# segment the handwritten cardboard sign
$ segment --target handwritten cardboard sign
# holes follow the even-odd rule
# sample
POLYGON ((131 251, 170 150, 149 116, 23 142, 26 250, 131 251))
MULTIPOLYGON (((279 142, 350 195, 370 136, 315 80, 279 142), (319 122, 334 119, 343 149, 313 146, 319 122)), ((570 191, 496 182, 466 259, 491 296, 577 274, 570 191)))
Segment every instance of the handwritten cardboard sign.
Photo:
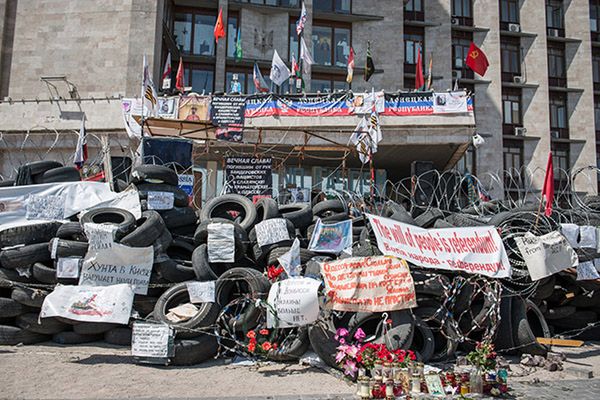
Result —
POLYGON ((124 283, 131 284, 134 288, 136 294, 146 295, 154 259, 154 252, 152 247, 146 247, 134 248, 115 243, 108 249, 103 249, 89 250, 84 260, 80 277, 79 285, 85 285, 106 286, 124 283))
POLYGON ((115 241, 115 234, 118 226, 111 224, 84 223, 84 231, 88 240, 88 250, 107 249, 111 248, 115 241))
POLYGON ((147 199, 148 209, 157 210, 169 210, 173 208, 174 204, 174 193, 170 192, 149 191, 147 199))
POLYGON ((56 316, 78 321, 91 322, 103 322, 121 324, 127 324, 130 318, 134 294, 133 289, 129 283, 109 286, 96 287, 90 286, 67 286, 59 285, 49 294, 45 297, 40 314, 41 318, 52 317, 56 316))
POLYGON ((577 255, 565 237, 558 230, 538 237, 528 231, 524 236, 515 238, 515 241, 527 266, 530 276, 533 281, 541 279, 568 268, 573 267, 577 267, 579 263, 577 255))
POLYGON ((165 324, 138 322, 133 323, 132 335, 131 354, 136 357, 148 357, 165 358, 170 356, 169 351, 170 344, 173 340, 173 330, 169 325, 165 324))
POLYGON ((500 236, 493 226, 437 229, 425 229, 386 218, 367 214, 376 236, 379 250, 384 254, 404 259, 422 267, 465 272, 484 275, 494 278, 503 278, 511 276, 511 269, 507 255, 500 236))
POLYGON ((268 302, 271 307, 267 308, 267 326, 270 328, 275 327, 282 328, 307 325, 317 320, 319 313, 319 305, 317 293, 321 282, 311 278, 293 278, 277 282, 271 286, 268 298, 268 302))
POLYGON ((227 223, 210 223, 208 226, 207 250, 209 262, 214 263, 227 263, 234 262, 235 258, 235 252, 234 225, 227 223))
POLYGON ((265 246, 271 244, 291 239, 287 228, 286 220, 282 218, 273 218, 261 222, 255 225, 255 229, 258 246, 265 246))
POLYGON ((356 312, 379 312, 399 310, 417 306, 414 283, 406 261, 397 258, 384 256, 374 257, 353 257, 330 262, 321 263, 321 273, 325 282, 326 292, 329 298, 325 306, 334 310, 356 312))
POLYGON ((186 283, 187 289, 191 303, 202 303, 215 302, 215 281, 201 282, 195 281, 191 281, 186 283))

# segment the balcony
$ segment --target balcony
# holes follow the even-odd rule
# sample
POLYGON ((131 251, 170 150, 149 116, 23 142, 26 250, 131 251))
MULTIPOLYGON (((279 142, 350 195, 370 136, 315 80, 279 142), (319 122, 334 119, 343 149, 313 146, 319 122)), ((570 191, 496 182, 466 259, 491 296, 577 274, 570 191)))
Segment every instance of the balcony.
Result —
POLYGON ((502 128, 503 136, 508 136, 515 137, 519 138, 522 135, 517 135, 515 132, 515 128, 523 128, 522 124, 503 124, 502 128))
POLYGON ((562 142, 565 140, 569 140, 569 128, 557 128, 551 127, 550 134, 552 140, 558 142, 562 142))

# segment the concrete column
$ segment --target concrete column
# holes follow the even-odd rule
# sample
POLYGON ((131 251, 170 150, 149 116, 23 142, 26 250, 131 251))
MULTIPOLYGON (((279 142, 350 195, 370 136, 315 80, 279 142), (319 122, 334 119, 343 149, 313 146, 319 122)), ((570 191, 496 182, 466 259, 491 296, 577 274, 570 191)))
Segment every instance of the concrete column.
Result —
MULTIPOLYGON (((304 39, 310 51, 312 52, 312 36, 314 13, 313 0, 305 0, 304 3, 307 10, 307 15, 308 15, 303 34, 304 39)), ((308 67, 308 73, 304 74, 303 72, 303 77, 305 85, 305 89, 308 93, 310 90, 312 78, 312 68, 308 67)), ((300 54, 297 55, 299 60, 300 54)), ((314 54, 310 54, 313 56, 314 60, 314 54)))
POLYGON ((536 38, 526 37, 521 38, 522 74, 527 79, 526 83, 540 85, 536 88, 522 88, 522 107, 523 125, 527 130, 526 137, 536 138, 540 140, 524 141, 524 164, 530 170, 533 187, 540 190, 543 186, 544 174, 551 143, 550 133, 547 48, 546 31, 546 20, 540 10, 545 10, 545 0, 528 0, 521 3, 521 28, 523 32, 538 34, 536 38), (527 16, 537 14, 541 18, 527 18, 527 16))
MULTIPOLYGON (((583 93, 569 93, 568 98, 569 133, 571 140, 584 140, 584 143, 572 143, 570 150, 570 159, 572 171, 589 166, 595 166, 596 162, 593 83, 591 45, 589 17, 589 2, 585 0, 565 0, 563 3, 565 11, 565 31, 566 37, 581 40, 581 43, 566 43, 567 81, 570 88, 578 88, 583 89, 583 93)), ((574 184, 573 190, 580 192, 597 193, 597 181, 594 175, 591 179, 580 173, 574 184)))
POLYGON ((384 73, 372 75, 368 83, 364 81, 362 73, 355 73, 354 80, 352 86, 353 91, 371 91, 371 88, 395 91, 403 87, 404 72, 403 67, 404 56, 403 49, 403 2, 394 0, 378 0, 376 8, 371 0, 354 0, 352 3, 353 13, 382 16, 384 20, 372 21, 361 21, 353 23, 352 42, 355 53, 355 68, 364 68, 366 59, 367 42, 371 40, 371 50, 376 70, 383 70, 384 73))
MULTIPOLYGON (((482 79, 491 82, 476 85, 475 90, 476 95, 475 99, 477 132, 485 137, 485 144, 477 149, 477 161, 478 175, 486 185, 491 180, 486 178, 486 174, 496 174, 501 173, 503 166, 502 129, 502 100, 500 47, 499 20, 499 9, 497 0, 478 0, 473 3, 474 25, 480 27, 489 28, 488 32, 474 32, 474 43, 483 50, 489 62, 489 67, 485 75, 482 79)), ((494 182, 494 186, 488 188, 495 199, 504 197, 502 178, 498 182, 494 182)))
MULTIPOLYGON (((216 45, 216 53, 215 76, 215 91, 226 91, 225 87, 226 81, 225 77, 226 59, 227 51, 226 47, 227 43, 226 37, 224 37, 219 39, 219 41, 216 45)), ((219 0, 219 9, 223 9, 223 23, 227 31, 228 15, 228 0, 219 0)), ((217 10, 217 15, 218 17, 219 10, 217 10)))
POLYGON ((442 77, 442 80, 432 80, 432 86, 435 90, 442 91, 452 88, 452 46, 448 44, 451 43, 451 2, 438 0, 424 2, 425 9, 424 9, 426 21, 437 25, 425 28, 425 48, 426 54, 423 55, 423 62, 426 75, 430 57, 433 56, 432 75, 435 77, 442 77))

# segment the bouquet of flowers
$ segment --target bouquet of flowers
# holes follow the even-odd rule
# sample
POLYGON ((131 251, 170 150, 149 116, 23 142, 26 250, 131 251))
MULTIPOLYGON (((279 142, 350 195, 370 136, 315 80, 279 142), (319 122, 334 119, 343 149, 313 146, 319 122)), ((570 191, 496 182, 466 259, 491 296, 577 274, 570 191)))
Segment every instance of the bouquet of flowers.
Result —
POLYGON ((486 371, 495 369, 496 365, 496 360, 497 354, 494 350, 494 345, 491 343, 485 343, 477 342, 475 350, 467 354, 466 358, 469 363, 482 370, 486 371))
POLYGON ((246 336, 249 340, 246 348, 249 353, 260 355, 267 355, 270 350, 276 350, 278 347, 277 343, 269 341, 269 337, 270 331, 267 329, 259 329, 257 335, 257 331, 251 330, 247 332, 246 336))

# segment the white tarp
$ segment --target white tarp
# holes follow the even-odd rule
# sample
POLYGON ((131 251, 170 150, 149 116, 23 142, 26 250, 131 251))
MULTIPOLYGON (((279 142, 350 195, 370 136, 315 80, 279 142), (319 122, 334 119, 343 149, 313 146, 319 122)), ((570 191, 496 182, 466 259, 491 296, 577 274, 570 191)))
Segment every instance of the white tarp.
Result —
POLYGON ((277 258, 280 264, 284 269, 288 277, 296 277, 301 275, 301 270, 300 243, 298 238, 295 238, 289 251, 277 258))
POLYGON ((386 218, 367 214, 376 236, 379 250, 384 254, 404 259, 422 267, 466 272, 480 274, 494 278, 503 278, 511 276, 511 269, 507 255, 500 236, 494 226, 436 229, 425 229, 386 218))
POLYGON ((292 278, 274 283, 271 287, 268 297, 268 302, 271 307, 267 307, 267 326, 270 328, 277 326, 279 328, 307 325, 317 320, 319 313, 319 306, 317 293, 321 282, 311 278, 292 278))
POLYGON ((130 318, 134 294, 132 286, 126 284, 98 287, 84 286, 67 286, 59 285, 49 294, 45 297, 40 314, 41 318, 52 317, 61 317, 73 320, 88 322, 103 322, 121 324, 127 324, 130 318))
POLYGON ((83 181, 79 182, 52 183, 9 187, 0 188, 0 225, 3 229, 15 226, 45 222, 49 220, 63 220, 79 213, 84 210, 100 206, 114 206, 125 209, 133 213, 137 219, 141 216, 139 198, 135 190, 125 194, 112 192, 108 183, 83 181))
POLYGON ((115 243, 109 248, 105 248, 89 250, 84 260, 79 282, 79 285, 89 285, 106 286, 126 283, 132 285, 136 294, 146 295, 154 259, 154 252, 153 247, 146 247, 134 248, 115 243))
POLYGON ((528 269, 531 279, 535 281, 561 271, 565 269, 579 266, 579 261, 577 255, 565 237, 558 230, 538 237, 528 231, 523 237, 514 238, 528 269))
POLYGON ((208 226, 207 250, 209 262, 218 263, 227 263, 234 262, 235 258, 235 250, 234 227, 232 224, 226 223, 210 223, 208 226))

